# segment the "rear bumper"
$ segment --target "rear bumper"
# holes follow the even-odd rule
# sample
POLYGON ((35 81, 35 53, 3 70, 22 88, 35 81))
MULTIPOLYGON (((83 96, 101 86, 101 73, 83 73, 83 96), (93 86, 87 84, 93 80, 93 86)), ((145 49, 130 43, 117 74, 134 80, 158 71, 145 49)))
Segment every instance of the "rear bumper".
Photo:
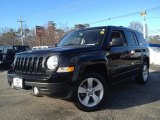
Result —
POLYGON ((52 94, 56 96, 60 96, 69 98, 72 97, 73 89, 73 85, 71 85, 71 81, 70 77, 67 76, 71 76, 69 74, 65 74, 57 75, 57 74, 50 77, 31 76, 26 76, 18 75, 13 72, 8 72, 8 82, 11 86, 12 81, 13 83, 13 78, 17 76, 23 79, 23 89, 29 89, 27 88, 37 87, 39 90, 40 94, 52 94))

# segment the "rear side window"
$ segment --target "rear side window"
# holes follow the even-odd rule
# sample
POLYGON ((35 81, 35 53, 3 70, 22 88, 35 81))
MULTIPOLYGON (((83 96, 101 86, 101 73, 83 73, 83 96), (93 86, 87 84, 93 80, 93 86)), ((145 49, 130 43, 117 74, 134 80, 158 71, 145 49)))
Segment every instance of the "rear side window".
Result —
POLYGON ((141 45, 146 45, 146 43, 145 39, 144 39, 142 34, 138 32, 136 32, 136 36, 138 40, 140 46, 141 45))
POLYGON ((127 40, 128 45, 132 46, 136 45, 136 42, 134 34, 131 32, 127 31, 126 33, 125 31, 125 35, 127 40))

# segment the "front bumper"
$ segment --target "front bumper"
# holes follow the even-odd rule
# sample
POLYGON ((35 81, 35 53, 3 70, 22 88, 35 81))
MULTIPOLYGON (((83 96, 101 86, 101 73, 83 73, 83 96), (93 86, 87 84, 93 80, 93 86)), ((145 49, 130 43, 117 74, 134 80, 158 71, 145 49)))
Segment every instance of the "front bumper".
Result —
POLYGON ((55 95, 67 97, 67 98, 72 96, 73 90, 73 84, 71 83, 72 79, 73 73, 60 74, 54 74, 50 77, 34 76, 14 74, 16 73, 12 71, 9 71, 8 74, 8 82, 11 86, 11 83, 13 83, 13 79, 14 77, 18 77, 22 78, 23 82, 23 89, 29 89, 27 88, 37 87, 39 90, 40 94, 53 94, 55 95))

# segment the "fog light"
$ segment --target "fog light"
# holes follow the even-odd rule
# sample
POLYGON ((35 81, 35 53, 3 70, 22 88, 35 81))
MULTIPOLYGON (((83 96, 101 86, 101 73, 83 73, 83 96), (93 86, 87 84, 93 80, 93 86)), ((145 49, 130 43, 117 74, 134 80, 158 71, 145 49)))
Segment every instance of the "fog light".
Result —
POLYGON ((33 95, 38 96, 40 96, 40 92, 38 88, 37 87, 33 87, 32 91, 33 89, 33 95))

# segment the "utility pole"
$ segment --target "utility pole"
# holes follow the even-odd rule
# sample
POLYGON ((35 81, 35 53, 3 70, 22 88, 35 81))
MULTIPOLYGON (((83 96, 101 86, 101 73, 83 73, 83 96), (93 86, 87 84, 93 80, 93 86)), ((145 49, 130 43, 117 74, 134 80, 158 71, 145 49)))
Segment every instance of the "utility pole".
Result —
POLYGON ((148 35, 146 35, 147 33, 146 29, 147 31, 146 24, 146 20, 147 12, 145 11, 143 11, 140 13, 143 18, 143 35, 146 40, 148 35))
POLYGON ((26 21, 23 21, 21 17, 19 18, 21 19, 16 21, 20 23, 21 35, 21 41, 23 46, 24 44, 23 41, 24 43, 23 36, 23 30, 22 23, 26 21))

